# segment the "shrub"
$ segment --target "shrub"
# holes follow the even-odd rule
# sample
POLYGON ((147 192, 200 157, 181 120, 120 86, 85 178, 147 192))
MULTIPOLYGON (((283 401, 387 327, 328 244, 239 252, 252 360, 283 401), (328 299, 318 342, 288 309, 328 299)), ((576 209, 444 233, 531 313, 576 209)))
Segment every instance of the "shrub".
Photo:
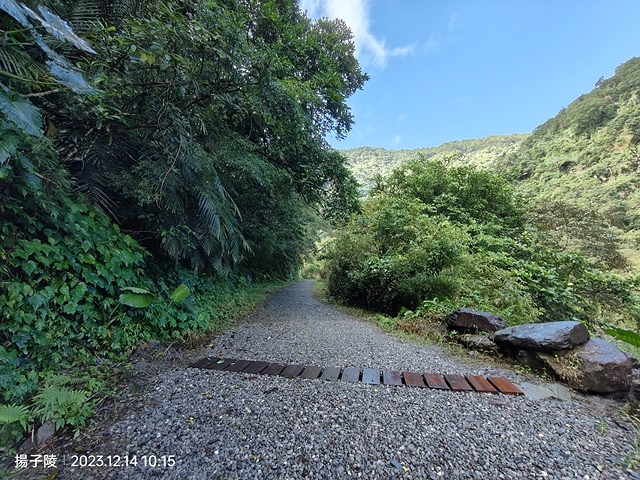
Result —
POLYGON ((330 294, 343 301, 393 314, 403 308, 414 309, 426 298, 449 296, 459 288, 455 279, 446 270, 457 263, 464 253, 469 236, 442 217, 430 217, 421 202, 379 197, 366 204, 363 213, 355 217, 344 231, 340 233, 330 245, 325 255, 328 262, 328 285, 330 294))

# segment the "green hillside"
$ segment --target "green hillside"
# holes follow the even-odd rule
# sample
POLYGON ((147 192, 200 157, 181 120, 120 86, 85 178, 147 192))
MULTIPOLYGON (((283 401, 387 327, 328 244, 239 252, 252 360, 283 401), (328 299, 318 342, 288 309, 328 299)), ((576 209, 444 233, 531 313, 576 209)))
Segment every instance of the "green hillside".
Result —
POLYGON ((519 149, 508 156, 506 165, 513 166, 520 174, 520 187, 525 194, 579 205, 597 211, 625 241, 628 255, 640 247, 640 174, 638 170, 640 159, 640 58, 633 58, 619 67, 614 76, 606 80, 600 80, 593 91, 578 98, 555 117, 542 124, 520 145, 519 149))
POLYGON ((394 169, 402 164, 414 159, 420 154, 429 159, 453 158, 452 163, 456 165, 473 165, 483 168, 492 169, 504 161, 506 156, 515 152, 522 142, 527 138, 530 134, 513 134, 492 136, 486 138, 448 142, 440 146, 416 149, 388 150, 383 148, 361 147, 340 151, 347 157, 349 166, 359 183, 361 193, 368 192, 372 184, 372 179, 376 174, 387 175, 394 169))

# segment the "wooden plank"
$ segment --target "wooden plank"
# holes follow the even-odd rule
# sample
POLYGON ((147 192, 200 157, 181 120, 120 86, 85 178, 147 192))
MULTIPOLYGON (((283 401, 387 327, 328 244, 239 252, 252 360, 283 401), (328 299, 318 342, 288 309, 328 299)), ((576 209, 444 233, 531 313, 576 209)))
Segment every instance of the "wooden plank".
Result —
POLYGON ((344 382, 348 382, 357 383, 360 379, 360 370, 359 368, 349 367, 350 368, 345 368, 340 379, 344 382))
POLYGON ((428 373, 424 373, 423 375, 426 382, 429 388, 433 389, 446 390, 450 390, 450 388, 441 374, 428 373))
POLYGON ((262 372, 265 368, 269 366, 269 362, 257 361, 253 362, 251 362, 247 367, 243 369, 242 373, 254 374, 258 374, 262 372))
POLYGON ((298 376, 304 369, 306 367, 299 365, 288 365, 280 374, 280 376, 287 378, 294 378, 298 376))
POLYGON ((322 371, 322 367, 314 366, 307 366, 299 376, 299 378, 309 379, 313 379, 313 380, 317 379, 320 375, 322 371))
POLYGON ((501 393, 509 395, 524 395, 524 393, 509 380, 503 377, 487 377, 487 380, 497 388, 501 393))
POLYGON ((465 377, 469 383, 477 392, 486 393, 498 393, 498 390, 485 378, 481 376, 472 376, 470 375, 465 377))
POLYGON ((233 359, 219 359, 204 367, 204 368, 212 370, 222 370, 226 368, 233 363, 237 361, 233 359))
POLYGON ((407 386, 416 387, 425 387, 425 383, 423 378, 421 374, 414 372, 403 372, 404 381, 407 386))
POLYGON ((388 370, 383 370, 383 382, 385 385, 400 386, 402 385, 402 372, 398 371, 388 370))
POLYGON ((450 386, 452 391, 456 392, 465 391, 473 391, 473 387, 468 383, 464 376, 455 374, 444 375, 445 379, 450 386))
POLYGON ((323 370, 322 376, 321 374, 320 379, 323 379, 321 380, 337 381, 339 377, 341 372, 341 368, 339 367, 328 367, 323 370))
POLYGON ((263 375, 272 375, 276 376, 280 374, 286 367, 286 365, 285 364, 275 363, 270 363, 265 369, 260 372, 263 375))
POLYGON ((225 371, 236 372, 241 372, 248 366, 253 362, 246 360, 238 360, 233 363, 224 369, 225 371))
POLYGON ((362 383, 367 384, 371 384, 376 385, 380 384, 380 371, 376 369, 365 368, 362 373, 362 383))
POLYGON ((190 365, 189 364, 189 368, 203 368, 210 363, 215 362, 220 359, 216 358, 205 357, 190 365))

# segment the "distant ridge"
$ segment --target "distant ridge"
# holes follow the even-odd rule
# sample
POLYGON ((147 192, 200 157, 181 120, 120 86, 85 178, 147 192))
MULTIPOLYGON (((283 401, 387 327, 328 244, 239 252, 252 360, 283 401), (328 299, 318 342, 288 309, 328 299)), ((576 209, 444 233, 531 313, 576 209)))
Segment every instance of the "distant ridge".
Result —
POLYGON ((366 194, 372 186, 372 179, 376 174, 387 175, 395 168, 405 162, 416 158, 421 155, 428 159, 432 159, 450 157, 453 165, 463 165, 470 164, 483 168, 492 169, 497 167, 504 161, 507 155, 514 153, 523 141, 528 138, 530 134, 511 134, 509 135, 499 135, 478 139, 454 141, 445 143, 439 146, 414 149, 391 150, 377 147, 361 147, 340 151, 347 158, 349 166, 359 183, 361 193, 366 194))

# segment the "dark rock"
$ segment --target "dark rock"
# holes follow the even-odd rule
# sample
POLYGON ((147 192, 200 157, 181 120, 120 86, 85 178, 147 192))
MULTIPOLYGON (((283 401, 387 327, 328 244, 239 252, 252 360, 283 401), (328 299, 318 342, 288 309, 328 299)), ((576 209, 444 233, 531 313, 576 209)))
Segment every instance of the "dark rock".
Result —
POLYGON ((493 332, 503 329, 508 325, 499 317, 491 313, 487 312, 478 311, 466 308, 460 308, 446 316, 447 325, 450 330, 467 330, 493 332))
POLYGON ((576 389, 599 393, 609 393, 629 390, 631 380, 633 359, 614 345, 601 339, 594 338, 581 345, 569 350, 553 353, 539 351, 538 355, 558 377, 576 389))
POLYGON ((39 427, 36 434, 36 444, 41 445, 50 439, 54 435, 56 431, 55 424, 49 420, 39 427))
POLYGON ((520 350, 517 354, 516 358, 519 363, 528 367, 534 370, 541 371, 545 371, 547 366, 545 361, 541 359, 538 352, 527 350, 520 350))
POLYGON ((465 334, 457 337, 457 341, 469 349, 490 353, 497 353, 497 348, 496 344, 484 335, 465 334))
POLYGON ((589 340, 590 336, 586 328, 581 322, 569 321, 563 321, 561 322, 555 322, 520 325, 503 329, 495 333, 492 338, 494 342, 501 346, 515 350, 554 351, 569 349, 582 344, 589 340))

